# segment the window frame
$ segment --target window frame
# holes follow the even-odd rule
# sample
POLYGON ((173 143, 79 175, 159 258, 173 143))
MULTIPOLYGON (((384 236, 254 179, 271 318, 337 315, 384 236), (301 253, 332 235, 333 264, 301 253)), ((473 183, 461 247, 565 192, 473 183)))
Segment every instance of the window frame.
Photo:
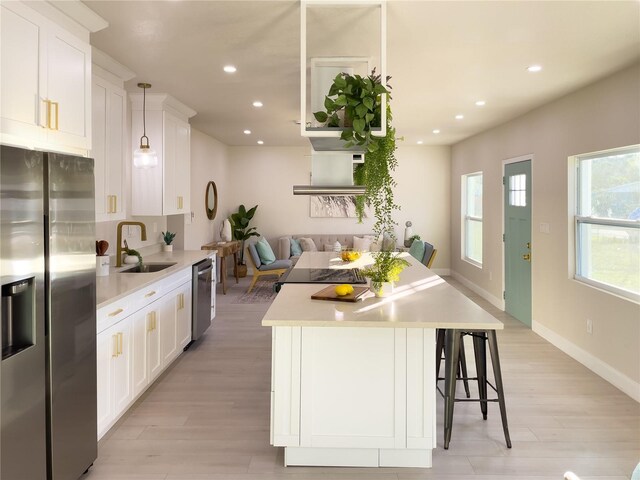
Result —
POLYGON ((468 244, 468 234, 469 230, 468 226, 470 222, 477 222, 480 226, 481 241, 483 238, 484 230, 483 226, 484 206, 482 209, 482 216, 473 215, 469 215, 468 208, 468 182, 471 177, 480 177, 482 188, 482 203, 484 203, 484 183, 483 170, 470 173, 461 175, 462 191, 461 226, 462 230, 461 241, 461 259, 469 263, 478 268, 482 269, 483 265, 484 242, 482 240, 482 247, 480 253, 481 257, 479 261, 468 256, 467 246, 468 244))
POLYGON ((575 176, 573 202, 575 206, 573 210, 574 258, 573 279, 577 281, 615 295, 640 303, 640 294, 629 290, 605 283, 583 275, 583 258, 585 254, 583 246, 586 240, 581 233, 581 225, 609 226, 627 228, 638 229, 640 234, 640 220, 615 219, 582 214, 583 203, 587 194, 582 188, 589 188, 582 184, 581 162, 627 152, 640 151, 640 145, 630 145, 601 151, 578 155, 571 157, 574 165, 575 176))

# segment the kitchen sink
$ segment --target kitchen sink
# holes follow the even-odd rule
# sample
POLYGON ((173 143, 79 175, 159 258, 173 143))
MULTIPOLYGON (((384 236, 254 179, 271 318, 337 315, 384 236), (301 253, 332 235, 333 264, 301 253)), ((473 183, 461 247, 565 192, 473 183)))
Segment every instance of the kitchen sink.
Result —
POLYGON ((137 265, 128 269, 120 271, 120 273, 152 273, 156 272, 161 271, 174 265, 176 265, 175 261, 174 263, 157 263, 137 265))

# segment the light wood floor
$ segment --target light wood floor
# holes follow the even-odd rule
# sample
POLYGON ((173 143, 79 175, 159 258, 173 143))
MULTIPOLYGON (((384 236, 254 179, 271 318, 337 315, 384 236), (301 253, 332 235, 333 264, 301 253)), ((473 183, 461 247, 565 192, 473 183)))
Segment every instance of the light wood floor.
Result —
POLYGON ((232 280, 227 295, 218 294, 218 314, 213 326, 201 341, 193 345, 150 389, 100 443, 98 459, 84 480, 304 480, 402 480, 425 479, 460 480, 560 480, 566 470, 572 470, 583 479, 616 480, 628 479, 640 458, 640 405, 517 322, 453 280, 446 279, 506 324, 506 329, 498 335, 506 395, 507 409, 513 448, 506 449, 497 404, 489 404, 489 420, 483 421, 477 404, 456 404, 453 435, 449 451, 442 449, 441 399, 438 404, 439 424, 439 448, 434 450, 433 469, 391 469, 283 467, 283 450, 269 446, 270 378, 270 329, 259 326, 268 304, 247 305, 233 303, 247 288, 249 279, 243 279, 237 287, 232 280))

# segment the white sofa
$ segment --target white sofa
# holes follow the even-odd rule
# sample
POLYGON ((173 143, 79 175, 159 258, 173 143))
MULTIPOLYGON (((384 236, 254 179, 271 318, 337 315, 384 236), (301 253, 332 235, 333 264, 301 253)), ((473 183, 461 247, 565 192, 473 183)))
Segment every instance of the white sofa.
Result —
POLYGON ((292 256, 290 239, 311 238, 320 252, 325 250, 324 246, 329 245, 333 246, 337 240, 342 247, 346 247, 353 248, 353 236, 363 237, 365 235, 375 236, 372 234, 304 234, 302 235, 293 235, 280 237, 278 241, 278 247, 276 255, 278 259, 290 259, 294 264, 300 256, 292 256))

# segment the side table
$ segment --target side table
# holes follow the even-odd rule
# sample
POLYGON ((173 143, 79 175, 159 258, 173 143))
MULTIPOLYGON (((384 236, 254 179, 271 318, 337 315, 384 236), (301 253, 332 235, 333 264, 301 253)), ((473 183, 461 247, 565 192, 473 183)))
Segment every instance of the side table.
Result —
POLYGON ((226 295, 226 263, 225 258, 230 255, 233 255, 234 267, 234 273, 237 284, 239 281, 238 273, 237 269, 238 253, 240 251, 241 241, 231 241, 222 243, 214 242, 201 246, 201 250, 217 250, 217 255, 220 260, 220 281, 222 284, 224 294, 226 295))

